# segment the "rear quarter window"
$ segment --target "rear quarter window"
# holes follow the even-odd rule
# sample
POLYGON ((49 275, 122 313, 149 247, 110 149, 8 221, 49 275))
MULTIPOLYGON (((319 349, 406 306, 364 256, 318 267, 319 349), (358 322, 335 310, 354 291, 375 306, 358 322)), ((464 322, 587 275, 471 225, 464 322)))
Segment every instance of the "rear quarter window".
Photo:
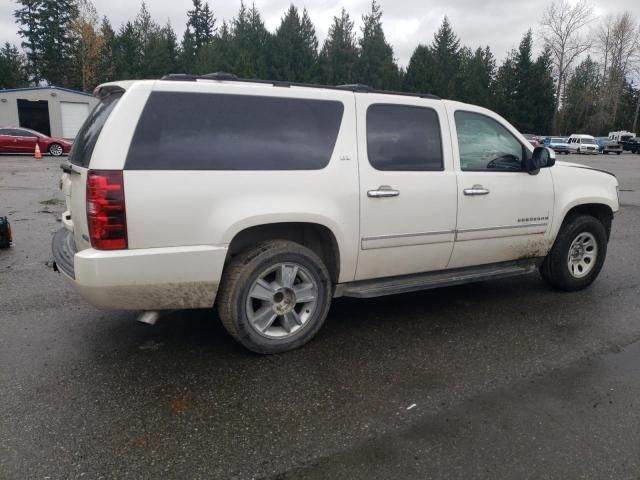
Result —
POLYGON ((342 102, 308 99, 241 95, 197 93, 154 92, 149 97, 135 131, 124 168, 131 170, 314 170, 326 167, 332 155, 342 120, 344 108, 342 102))
POLYGON ((122 95, 122 92, 115 92, 105 97, 96 105, 87 118, 80 129, 74 141, 69 160, 73 164, 83 167, 88 168, 94 148, 104 124, 122 95))

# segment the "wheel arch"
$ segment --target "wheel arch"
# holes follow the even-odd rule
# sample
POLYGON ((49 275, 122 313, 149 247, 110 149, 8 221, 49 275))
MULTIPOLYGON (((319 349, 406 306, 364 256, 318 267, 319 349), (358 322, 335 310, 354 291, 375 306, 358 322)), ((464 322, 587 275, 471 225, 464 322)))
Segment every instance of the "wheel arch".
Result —
POLYGON ((613 216, 613 212, 612 207, 604 203, 593 202, 591 203, 584 203, 575 205, 571 207, 565 212, 560 228, 572 217, 580 214, 589 215, 599 220, 605 228, 607 236, 607 240, 609 240, 611 231, 613 216))
POLYGON ((341 270, 341 257, 339 244, 335 233, 326 225, 310 222, 275 222, 249 226, 235 233, 230 242, 225 263, 249 247, 263 241, 270 240, 288 240, 303 245, 316 253, 323 261, 329 272, 333 284, 338 284, 341 270))

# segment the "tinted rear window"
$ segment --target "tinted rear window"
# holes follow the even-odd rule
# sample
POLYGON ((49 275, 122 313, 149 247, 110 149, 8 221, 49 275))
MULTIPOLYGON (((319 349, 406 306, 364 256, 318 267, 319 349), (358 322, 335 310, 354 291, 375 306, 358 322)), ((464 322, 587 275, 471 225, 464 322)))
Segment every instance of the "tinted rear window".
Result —
POLYGON ((398 105, 374 104, 367 109, 367 148, 369 162, 375 169, 385 171, 436 171, 443 170, 442 142, 439 122, 437 114, 433 109, 420 107, 398 105))
POLYGON ((335 145, 343 114, 343 103, 335 101, 220 94, 196 93, 154 92, 149 98, 137 126, 127 157, 126 168, 136 170, 310 170, 323 169, 329 162, 335 145))
POLYGON ((122 92, 116 92, 109 95, 102 99, 91 112, 78 132, 73 144, 69 159, 71 163, 87 168, 96 143, 103 126, 115 106, 122 95, 122 92))

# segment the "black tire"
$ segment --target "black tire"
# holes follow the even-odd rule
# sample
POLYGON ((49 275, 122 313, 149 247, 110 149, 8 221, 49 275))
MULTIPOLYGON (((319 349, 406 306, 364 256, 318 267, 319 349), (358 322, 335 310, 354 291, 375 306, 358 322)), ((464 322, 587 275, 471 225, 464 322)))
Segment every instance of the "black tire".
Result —
POLYGON ((57 157, 62 155, 64 151, 62 146, 61 145, 56 143, 52 143, 49 147, 48 149, 48 153, 53 156, 57 157))
POLYGON ((540 271, 543 279, 554 288, 565 291, 575 291, 583 289, 590 285, 596 278, 600 272, 605 261, 607 248, 607 234, 605 228, 599 220, 589 215, 575 215, 567 218, 563 224, 551 250, 541 266, 540 271), (591 234, 595 239, 597 250, 595 261, 591 269, 585 276, 577 278, 572 274, 568 265, 570 248, 574 240, 584 233, 591 234))
MULTIPOLYGON (((251 351, 262 354, 271 354, 283 352, 298 348, 310 341, 322 326, 328 313, 332 297, 332 283, 327 269, 322 260, 311 250, 294 242, 282 240, 274 240, 259 244, 241 253, 231 260, 224 270, 216 302, 219 315, 225 328, 234 339, 251 351), (317 290, 316 302, 307 319, 300 325, 296 325, 297 329, 284 338, 271 338, 260 332, 249 320, 248 312, 249 292, 262 273, 282 263, 297 265, 312 279, 317 290)), ((278 316, 274 323, 281 321, 284 329, 284 316, 278 316)))
POLYGON ((619 152, 616 152, 617 155, 619 155, 623 152, 617 151, 619 152))

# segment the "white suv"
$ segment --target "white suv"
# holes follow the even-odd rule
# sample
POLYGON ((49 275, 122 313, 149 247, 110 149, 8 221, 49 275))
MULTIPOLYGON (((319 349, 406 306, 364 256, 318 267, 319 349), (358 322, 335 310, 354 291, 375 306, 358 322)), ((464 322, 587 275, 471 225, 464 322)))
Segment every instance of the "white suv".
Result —
POLYGON ((255 352, 274 353, 298 347, 313 338, 326 318, 333 296, 372 297, 528 273, 539 269, 545 281, 564 291, 584 288, 596 278, 605 259, 613 214, 619 208, 615 176, 575 164, 556 162, 552 150, 532 147, 516 129, 498 115, 483 108, 433 97, 374 91, 364 86, 323 87, 285 83, 239 80, 227 73, 201 76, 173 75, 154 81, 124 81, 101 85, 95 92, 100 102, 79 132, 61 181, 67 207, 62 219, 64 228, 55 235, 52 246, 56 265, 88 301, 101 308, 151 310, 212 307, 214 303, 227 330, 238 341, 255 352))

